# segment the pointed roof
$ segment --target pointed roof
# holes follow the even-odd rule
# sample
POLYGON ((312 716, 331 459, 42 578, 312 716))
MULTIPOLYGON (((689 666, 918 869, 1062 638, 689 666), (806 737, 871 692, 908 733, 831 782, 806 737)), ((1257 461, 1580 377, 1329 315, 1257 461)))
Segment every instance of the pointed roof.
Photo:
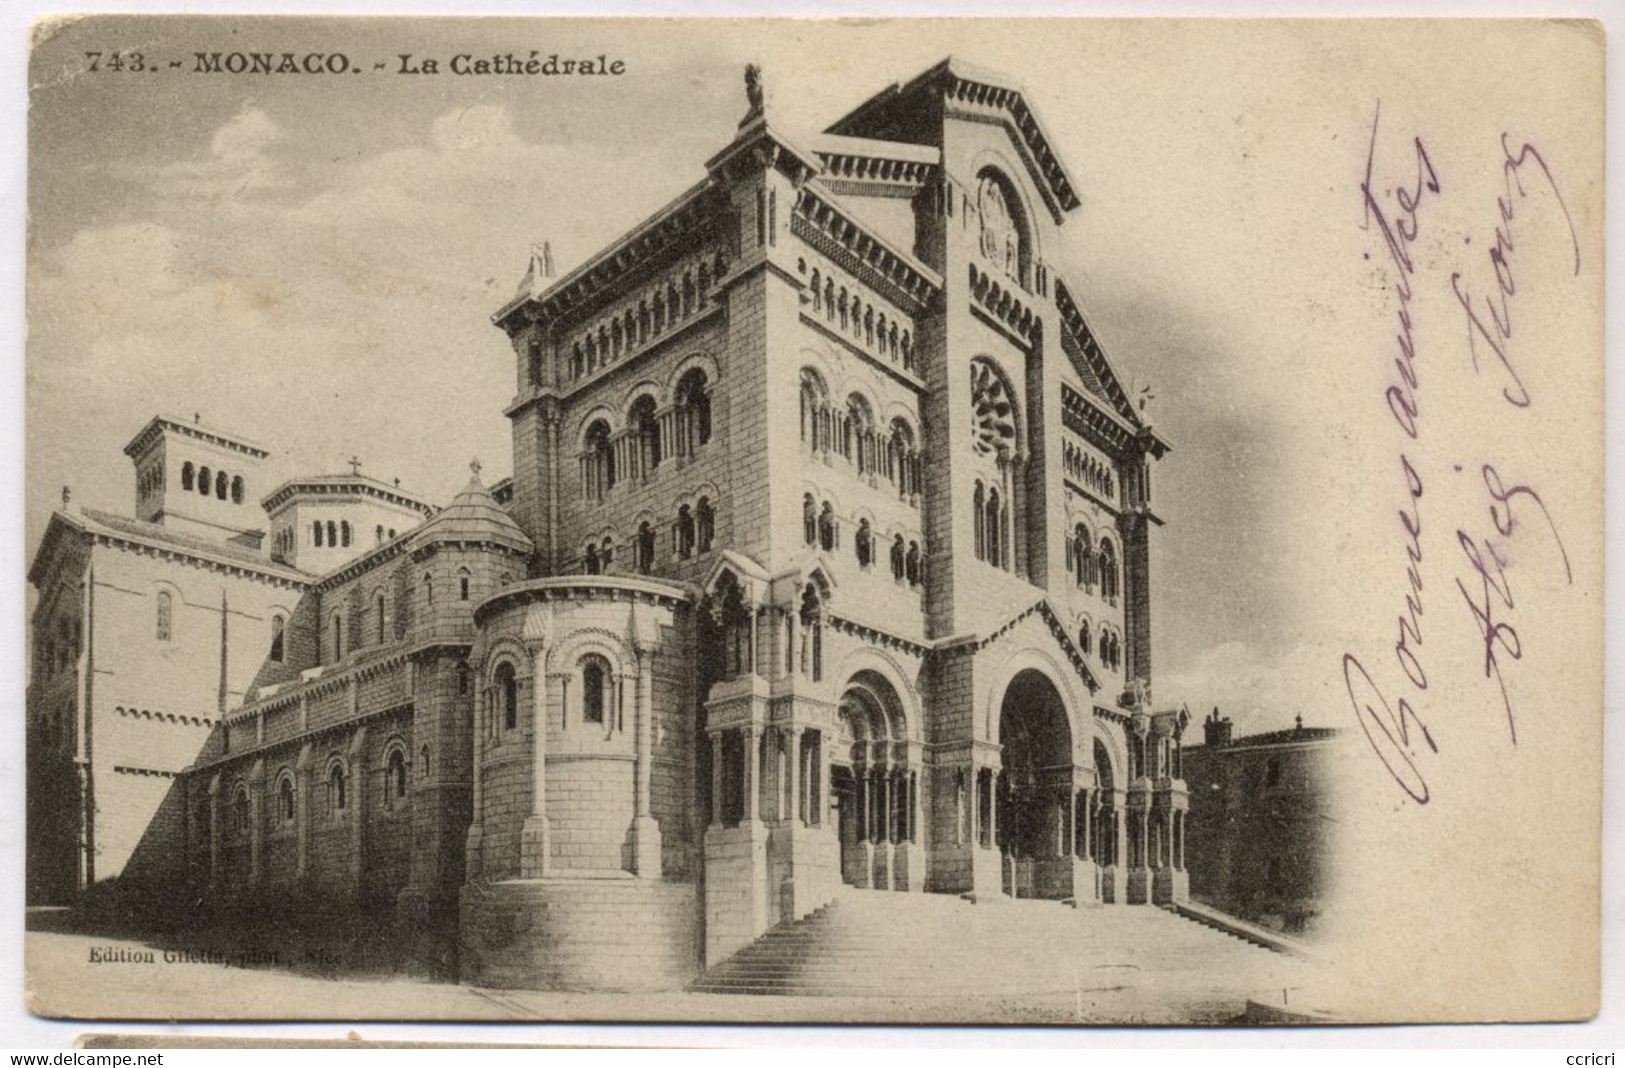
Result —
POLYGON ((1008 124, 1021 158, 1033 175, 1057 223, 1080 203, 1074 185, 1033 107, 1030 96, 1003 75, 974 66, 951 56, 911 80, 890 85, 829 126, 827 133, 851 137, 904 141, 926 136, 919 117, 931 113, 921 103, 935 100, 952 108, 1000 116, 1008 124))
POLYGON ((470 480, 445 508, 412 534, 414 545, 434 541, 466 542, 500 546, 519 554, 527 555, 534 551, 534 545, 510 514, 499 505, 479 477, 479 465, 477 460, 472 463, 470 480))

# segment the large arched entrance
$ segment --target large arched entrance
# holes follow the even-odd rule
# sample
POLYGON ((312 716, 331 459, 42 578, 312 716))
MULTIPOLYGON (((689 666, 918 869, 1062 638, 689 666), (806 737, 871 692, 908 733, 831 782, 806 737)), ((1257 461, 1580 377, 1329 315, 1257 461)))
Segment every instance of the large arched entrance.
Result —
POLYGON ((842 879, 851 886, 907 890, 918 837, 918 769, 914 765, 917 758, 907 743, 906 720, 899 697, 889 680, 872 670, 855 672, 843 690, 839 706, 841 737, 832 759, 831 790, 836 805, 842 879))
POLYGON ((1073 895, 1073 859, 1076 839, 1073 809, 1077 777, 1073 762, 1071 729, 1066 706, 1052 680, 1034 668, 1017 673, 1006 689, 1001 703, 999 740, 1003 751, 996 823, 1003 860, 1005 891, 1019 897, 1067 898, 1073 895))

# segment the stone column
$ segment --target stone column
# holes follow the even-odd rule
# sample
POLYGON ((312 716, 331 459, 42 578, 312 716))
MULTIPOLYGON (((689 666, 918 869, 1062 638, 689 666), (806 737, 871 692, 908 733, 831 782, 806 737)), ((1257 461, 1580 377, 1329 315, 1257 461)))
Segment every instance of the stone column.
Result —
POLYGON ((221 821, 219 807, 220 778, 218 774, 211 778, 208 790, 209 798, 209 835, 210 845, 209 882, 211 893, 217 893, 221 888, 221 821))
POLYGON ((1011 571, 1026 578, 1031 575, 1030 556, 1027 533, 1026 481, 1027 463, 1026 453, 1018 451, 1012 458, 1009 482, 1009 504, 1011 516, 1007 537, 1011 571))
POLYGON ((361 892, 365 869, 364 859, 367 782, 368 769, 365 757, 365 743, 366 727, 357 730, 350 747, 348 784, 350 808, 351 868, 352 889, 358 896, 361 892))
MULTIPOLYGON (((545 637, 528 635, 526 644, 532 658, 532 799, 531 810, 523 825, 521 839, 520 878, 534 879, 546 877, 550 870, 550 829, 546 809, 546 756, 548 715, 545 637)), ((532 630, 528 619, 525 630, 532 630)), ((606 712, 607 719, 614 712, 606 712)))
POLYGON ((712 730, 710 739, 712 750, 712 782, 711 827, 720 827, 723 822, 723 761, 724 755, 723 732, 712 730))
POLYGON ((636 649, 638 665, 635 708, 636 734, 634 845, 633 871, 642 878, 658 878, 661 874, 661 836, 658 823, 652 815, 651 801, 653 713, 652 698, 653 646, 641 643, 636 649))
POLYGON ((258 889, 263 876, 263 839, 265 774, 262 762, 256 761, 248 779, 249 802, 250 844, 249 884, 251 889, 258 889))
POLYGON ((758 819, 759 791, 758 784, 760 755, 758 742, 759 736, 757 725, 751 724, 742 729, 743 753, 742 785, 744 806, 743 821, 748 824, 755 824, 758 819))
POLYGON ((471 725, 472 741, 471 784, 471 820, 465 841, 465 881, 473 881, 479 878, 483 870, 483 774, 482 763, 485 734, 485 709, 488 690, 476 678, 473 682, 474 707, 471 725))
POLYGON ((302 880, 308 875, 311 813, 311 763, 310 748, 307 743, 302 749, 295 768, 295 800, 296 846, 295 875, 297 880, 302 880))
POLYGON ((831 774, 833 751, 833 732, 822 728, 818 733, 818 750, 816 755, 818 775, 816 790, 815 816, 817 825, 824 826, 832 822, 827 819, 830 805, 831 774))
POLYGON ((993 848, 997 850, 999 846, 999 817, 998 813, 1000 788, 1002 776, 1002 771, 998 769, 991 769, 989 773, 989 810, 990 828, 989 839, 993 848))
POLYGON ((803 730, 800 726, 790 726, 785 733, 789 748, 786 763, 788 775, 788 782, 783 794, 788 799, 788 819, 795 824, 805 823, 802 817, 801 792, 803 785, 800 780, 801 764, 801 741, 803 730))

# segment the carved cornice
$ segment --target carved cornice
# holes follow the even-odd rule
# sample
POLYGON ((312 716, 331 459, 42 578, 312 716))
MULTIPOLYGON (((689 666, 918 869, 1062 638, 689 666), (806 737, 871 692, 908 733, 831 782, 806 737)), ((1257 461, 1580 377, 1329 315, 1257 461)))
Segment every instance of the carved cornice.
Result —
POLYGON ((1034 311, 1020 298, 1018 285, 1009 285, 979 267, 975 262, 968 265, 969 286, 973 302, 1000 323, 1012 331, 1029 346, 1036 348, 1041 340, 1041 321, 1034 311))
POLYGON ((475 626, 482 627, 498 612, 522 605, 576 601, 616 601, 624 603, 649 603, 672 609, 689 606, 695 599, 694 592, 682 586, 658 580, 610 575, 575 575, 541 578, 512 584, 476 603, 473 612, 475 626))
POLYGON ((996 628, 980 636, 962 635, 942 640, 931 647, 934 653, 940 655, 963 655, 979 653, 1003 638, 1029 617, 1036 615, 1041 617, 1073 667, 1092 695, 1100 690, 1101 684, 1093 674, 1081 652, 1067 631, 1065 623, 1054 610, 1047 598, 1042 598, 1025 609, 1017 613, 996 628))
POLYGON ((520 295, 493 314, 492 322, 511 334, 526 322, 550 320, 582 307, 600 296, 604 290, 664 251, 702 231, 722 201, 712 179, 705 179, 537 296, 520 295))
POLYGON ((1093 398, 1063 382, 1061 386, 1063 422, 1070 431, 1100 446, 1119 458, 1129 454, 1136 435, 1115 416, 1095 402, 1093 398))
POLYGON ((879 290, 905 310, 915 313, 927 310, 942 288, 942 277, 909 254, 897 249, 871 231, 815 181, 800 188, 792 218, 792 232, 811 246, 864 283, 879 290))
POLYGON ((1055 303, 1060 315, 1063 330, 1070 332, 1078 350, 1094 375, 1100 382, 1116 414, 1137 431, 1144 424, 1124 390, 1103 350, 1095 338, 1082 313, 1063 281, 1057 276, 1054 286, 1055 303))
MULTIPOLYGON (((216 773, 236 762, 264 760, 267 754, 292 746, 308 746, 312 740, 328 734, 360 730, 377 721, 411 714, 416 706, 409 700, 371 712, 367 712, 309 729, 277 740, 222 754, 213 760, 191 766, 183 774, 189 776, 216 773)), ((289 762, 299 766, 297 760, 289 762)))

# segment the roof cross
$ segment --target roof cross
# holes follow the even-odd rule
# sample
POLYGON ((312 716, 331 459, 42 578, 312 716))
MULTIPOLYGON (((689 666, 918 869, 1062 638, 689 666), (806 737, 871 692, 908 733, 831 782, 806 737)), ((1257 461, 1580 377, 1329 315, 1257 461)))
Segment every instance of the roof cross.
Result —
POLYGON ((354 455, 346 462, 351 466, 353 476, 359 474, 359 469, 363 462, 358 457, 354 455))
POLYGON ((481 464, 477 457, 472 459, 469 465, 470 471, 475 478, 479 477, 481 469, 481 464))

